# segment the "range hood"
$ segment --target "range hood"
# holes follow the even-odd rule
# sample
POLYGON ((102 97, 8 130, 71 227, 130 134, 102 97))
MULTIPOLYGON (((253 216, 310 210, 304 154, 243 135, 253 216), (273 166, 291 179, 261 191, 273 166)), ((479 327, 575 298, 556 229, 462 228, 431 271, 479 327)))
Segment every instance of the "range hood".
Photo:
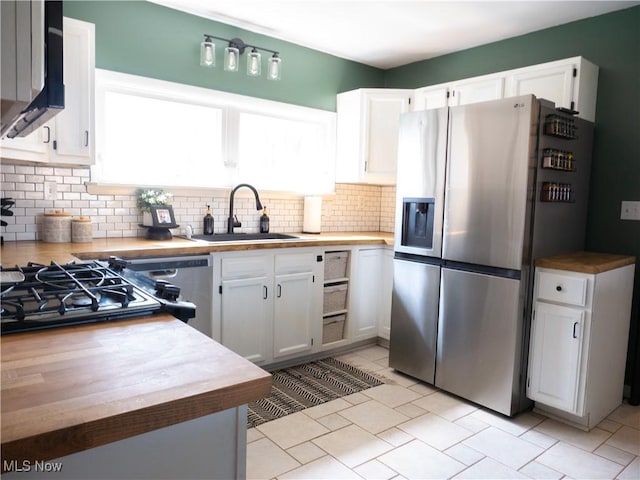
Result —
POLYGON ((9 138, 26 136, 38 128, 64 109, 63 56, 63 10, 62 1, 35 0, 29 1, 14 1, 2 0, 2 67, 0 136, 9 138))

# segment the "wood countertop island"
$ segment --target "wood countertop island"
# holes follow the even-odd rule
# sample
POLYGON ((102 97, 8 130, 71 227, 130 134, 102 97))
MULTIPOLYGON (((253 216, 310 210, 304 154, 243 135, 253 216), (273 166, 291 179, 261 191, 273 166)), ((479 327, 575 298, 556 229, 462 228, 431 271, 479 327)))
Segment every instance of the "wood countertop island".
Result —
MULTIPOLYGON (((237 407, 268 395, 271 387, 271 375, 182 322, 166 314, 131 320, 125 320, 6 335, 1 336, 1 375, 2 380, 1 423, 3 472, 8 468, 61 457, 132 437, 237 407)), ((241 420, 246 426, 246 406, 241 420)), ((175 444, 176 453, 182 447, 175 444)))
POLYGON ((591 252, 582 251, 564 255, 560 255, 541 258, 536 260, 536 266, 538 267, 592 274, 596 274, 636 263, 636 258, 632 256, 591 252))

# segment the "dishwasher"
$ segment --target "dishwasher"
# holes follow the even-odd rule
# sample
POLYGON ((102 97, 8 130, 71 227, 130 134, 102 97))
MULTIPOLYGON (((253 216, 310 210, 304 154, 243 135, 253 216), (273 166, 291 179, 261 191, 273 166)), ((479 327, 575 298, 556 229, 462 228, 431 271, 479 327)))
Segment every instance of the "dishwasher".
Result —
POLYGON ((191 302, 196 305, 196 317, 187 321, 189 325, 210 337, 212 336, 212 304, 213 282, 213 264, 211 255, 179 255, 181 256, 163 257, 128 258, 123 258, 127 263, 126 268, 143 275, 155 281, 164 280, 180 288, 180 299, 191 302))

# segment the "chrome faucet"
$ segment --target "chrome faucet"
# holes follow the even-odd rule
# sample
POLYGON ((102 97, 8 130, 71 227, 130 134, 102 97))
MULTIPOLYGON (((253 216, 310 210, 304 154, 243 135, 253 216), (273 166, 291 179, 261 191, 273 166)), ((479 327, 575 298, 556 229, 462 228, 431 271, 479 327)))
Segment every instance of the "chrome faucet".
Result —
POLYGON ((260 201, 258 193, 256 189, 252 186, 248 184, 238 184, 231 192, 230 197, 229 212, 229 216, 227 222, 227 233, 231 234, 234 233, 234 228, 241 227, 241 222, 238 221, 237 217, 234 213, 234 197, 235 193, 238 189, 242 187, 246 187, 252 190, 254 194, 256 202, 256 210, 261 211, 263 207, 260 201))

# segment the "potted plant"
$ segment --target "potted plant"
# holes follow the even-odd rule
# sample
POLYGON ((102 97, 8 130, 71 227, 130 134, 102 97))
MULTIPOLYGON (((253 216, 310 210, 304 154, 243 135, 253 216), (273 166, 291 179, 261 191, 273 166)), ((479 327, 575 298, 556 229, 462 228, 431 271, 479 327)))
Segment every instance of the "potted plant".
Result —
POLYGON ((150 210, 152 206, 169 205, 172 195, 163 191, 162 189, 157 189, 141 188, 136 191, 137 199, 137 207, 143 214, 143 220, 142 224, 148 226, 152 226, 153 224, 150 210))

